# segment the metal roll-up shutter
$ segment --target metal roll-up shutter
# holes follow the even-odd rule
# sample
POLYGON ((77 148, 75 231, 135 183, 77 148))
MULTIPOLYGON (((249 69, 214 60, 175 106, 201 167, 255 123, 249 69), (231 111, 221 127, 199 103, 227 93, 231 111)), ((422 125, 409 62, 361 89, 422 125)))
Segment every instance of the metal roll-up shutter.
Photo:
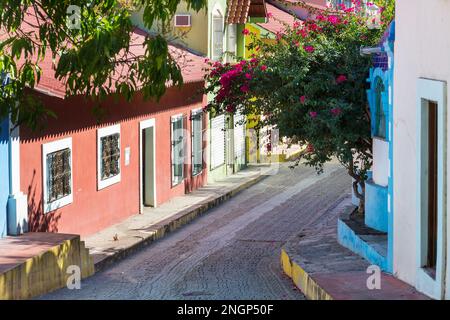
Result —
POLYGON ((211 119, 211 161, 210 166, 211 164, 211 169, 217 168, 225 163, 225 115, 221 115, 211 119))
POLYGON ((246 146, 245 135, 245 116, 241 114, 236 114, 234 117, 234 153, 235 159, 239 161, 240 163, 244 163, 245 161, 246 146))

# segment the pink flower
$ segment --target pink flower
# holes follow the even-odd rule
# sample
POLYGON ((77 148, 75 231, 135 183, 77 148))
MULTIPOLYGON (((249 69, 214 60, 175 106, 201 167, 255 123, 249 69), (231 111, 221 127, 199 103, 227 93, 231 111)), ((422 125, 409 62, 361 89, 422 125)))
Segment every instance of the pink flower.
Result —
POLYGON ((316 18, 317 21, 325 21, 326 19, 327 18, 323 15, 317 15, 316 18))
POLYGON ((301 26, 301 22, 297 21, 295 21, 293 25, 293 28, 296 29, 300 27, 301 26))
POLYGON ((303 96, 301 96, 299 100, 300 100, 301 104, 304 104, 306 100, 306 98, 303 94, 303 96))
POLYGON ((339 108, 337 107, 330 110, 330 112, 331 112, 333 116, 337 116, 341 114, 342 112, 343 111, 339 108))
POLYGON ((229 113, 234 113, 234 106, 230 105, 229 104, 226 108, 226 111, 229 113))
POLYGON ((245 35, 247 35, 251 32, 246 28, 242 30, 242 34, 245 35))
POLYGON ((339 23, 340 21, 340 20, 337 16, 333 15, 332 15, 328 17, 328 21, 332 24, 335 25, 339 23))
POLYGON ((312 110, 309 114, 311 118, 316 118, 318 114, 317 112, 313 111, 312 110))
POLYGON ((303 47, 306 52, 308 53, 312 53, 316 50, 315 49, 314 47, 309 45, 306 45, 303 47))
POLYGON ((265 65, 263 65, 260 67, 262 71, 265 71, 269 68, 265 65))
POLYGON ((306 38, 308 34, 307 30, 305 29, 301 29, 296 32, 296 33, 300 35, 304 38, 306 38))
POLYGON ((339 75, 336 79, 336 83, 339 84, 343 83, 343 82, 347 81, 347 77, 344 75, 339 75))
POLYGON ((246 73, 245 75, 246 79, 251 80, 252 79, 252 75, 250 73, 246 73))
POLYGON ((241 92, 245 93, 249 92, 250 89, 248 85, 242 85, 240 88, 241 92))

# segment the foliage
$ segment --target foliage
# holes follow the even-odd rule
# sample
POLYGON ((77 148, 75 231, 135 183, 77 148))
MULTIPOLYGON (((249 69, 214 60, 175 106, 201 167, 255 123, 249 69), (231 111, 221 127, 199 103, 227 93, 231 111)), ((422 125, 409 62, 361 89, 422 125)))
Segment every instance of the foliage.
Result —
MULTIPOLYGON (((132 29, 130 10, 142 7, 144 24, 149 28, 157 21, 169 21, 175 13, 180 0, 0 0, 0 77, 4 80, 0 84, 0 119, 10 115, 17 124, 24 123, 34 128, 51 113, 38 101, 28 98, 24 93, 25 88, 33 88, 39 83, 42 72, 41 63, 47 51, 51 51, 56 67, 56 78, 66 81, 66 95, 82 94, 100 99, 114 91, 130 100, 136 90, 142 90, 145 98, 159 98, 165 93, 167 81, 171 81, 174 86, 183 83, 180 68, 168 52, 168 43, 162 35, 147 36, 144 43, 145 53, 139 56, 129 54, 132 29), (81 8, 79 28, 71 28, 67 22, 73 12, 67 10, 71 4, 81 8), (119 67, 127 69, 127 74, 119 77, 112 75, 119 67), (5 82, 7 76, 10 80, 5 82)), ((206 0, 186 0, 188 6, 197 11, 206 6, 206 0)))
POLYGON ((367 178, 367 173, 372 164, 372 145, 370 127, 370 113, 367 106, 366 81, 372 58, 360 56, 360 46, 376 46, 382 34, 382 29, 368 29, 364 7, 356 3, 353 8, 328 9, 314 13, 313 18, 303 21, 297 20, 283 32, 276 35, 276 44, 255 38, 252 45, 257 54, 251 61, 243 60, 236 64, 210 63, 210 69, 206 79, 209 82, 205 92, 216 95, 206 108, 215 112, 234 113, 238 111, 244 114, 264 114, 264 125, 274 125, 280 130, 280 136, 290 137, 308 146, 304 156, 307 165, 314 166, 320 173, 323 169, 323 164, 335 156, 355 180, 354 188, 361 201, 361 211, 364 206, 364 182, 367 178), (363 192, 357 192, 358 184, 363 192))

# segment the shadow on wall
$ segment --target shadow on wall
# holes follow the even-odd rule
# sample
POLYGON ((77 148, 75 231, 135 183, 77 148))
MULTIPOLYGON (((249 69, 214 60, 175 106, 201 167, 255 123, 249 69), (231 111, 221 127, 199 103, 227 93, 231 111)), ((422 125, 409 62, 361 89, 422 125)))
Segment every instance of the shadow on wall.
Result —
POLYGON ((48 213, 44 213, 43 204, 43 198, 41 194, 37 194, 36 187, 36 180, 41 181, 38 179, 36 179, 36 172, 34 169, 33 173, 33 177, 29 186, 28 187, 28 200, 29 228, 30 232, 58 232, 58 222, 61 217, 61 213, 56 210, 48 213))

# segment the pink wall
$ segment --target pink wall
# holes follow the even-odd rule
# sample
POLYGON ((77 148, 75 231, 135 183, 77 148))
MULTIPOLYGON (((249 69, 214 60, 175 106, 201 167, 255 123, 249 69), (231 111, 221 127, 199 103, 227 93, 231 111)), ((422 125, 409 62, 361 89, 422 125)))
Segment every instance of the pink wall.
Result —
MULTIPOLYGON (((36 133, 24 128, 21 131, 21 185, 22 191, 28 194, 30 226, 30 231, 45 231, 89 235, 139 212, 140 208, 139 143, 139 121, 155 118, 156 131, 156 175, 157 203, 161 204, 175 196, 181 195, 204 184, 206 180, 206 170, 198 177, 188 178, 181 184, 172 189, 171 182, 171 164, 170 119, 172 115, 183 113, 189 117, 190 110, 203 107, 203 95, 198 93, 203 83, 185 84, 182 89, 170 88, 160 102, 143 101, 139 96, 132 103, 107 101, 100 104, 106 114, 98 124, 92 112, 92 104, 80 97, 70 98, 66 100, 40 95, 46 105, 58 114, 58 119, 50 121, 43 132, 36 133), (47 214, 43 214, 42 189, 42 144, 72 136, 73 186, 73 203, 47 214), (97 128, 121 123, 121 181, 102 190, 97 191, 97 128), (125 167, 124 158, 124 150, 127 146, 131 149, 130 165, 125 167)), ((190 160, 191 144, 189 137, 187 143, 187 155, 190 160)), ((186 165, 186 174, 190 177, 191 170, 190 165, 186 165)), ((190 130, 190 121, 187 121, 187 129, 190 130)))

